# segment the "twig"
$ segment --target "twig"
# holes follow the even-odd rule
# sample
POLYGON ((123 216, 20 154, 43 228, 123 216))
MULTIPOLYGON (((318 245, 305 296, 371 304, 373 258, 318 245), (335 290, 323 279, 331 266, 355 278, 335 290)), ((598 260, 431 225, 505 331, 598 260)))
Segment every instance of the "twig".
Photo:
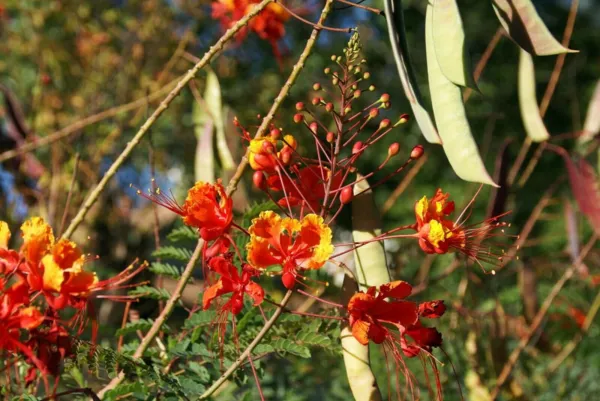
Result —
MULTIPOLYGON (((566 58, 566 53, 562 53, 557 58, 552 74, 545 91, 544 96, 540 105, 540 114, 543 119, 547 111, 549 104, 554 93, 566 58)), ((579 0, 572 0, 571 6, 562 40, 562 45, 568 48, 574 27, 578 6, 579 0)), ((524 141, 514 165, 510 172, 508 182, 512 185, 523 163, 525 156, 531 145, 531 141, 528 136, 524 141)), ((530 161, 518 183, 521 188, 529 177, 537 164, 546 146, 546 141, 538 146, 534 155, 530 161)))
POLYGON ((62 129, 46 136, 24 144, 16 149, 7 151, 0 154, 0 163, 34 150, 53 143, 76 133, 83 128, 108 118, 137 109, 156 99, 161 97, 175 85, 180 78, 177 78, 155 92, 149 95, 129 103, 111 108, 91 116, 81 119, 62 129))
POLYGON ((141 127, 123 151, 111 166, 97 185, 84 202, 79 211, 65 232, 64 237, 69 238, 85 217, 87 213, 96 201, 110 180, 141 140, 153 124, 168 107, 174 99, 187 84, 202 68, 210 62, 213 57, 223 49, 225 44, 231 39, 255 16, 269 4, 274 0, 264 0, 255 6, 251 11, 228 30, 205 54, 200 61, 181 78, 178 83, 141 127))
MULTIPOLYGON (((498 28, 485 50, 477 64, 473 74, 475 82, 478 82, 480 77, 492 54, 499 42, 503 35, 503 28, 498 28)), ((463 102, 466 103, 470 97, 473 91, 471 88, 467 88, 463 95, 463 102)))
POLYGON ((65 225, 69 210, 74 187, 76 182, 78 167, 80 159, 80 153, 78 152, 75 156, 74 162, 74 166, 70 185, 61 220, 59 231, 59 237, 62 233, 65 225))
POLYGON ((381 212, 382 215, 386 214, 392 207, 401 194, 402 194, 412 181, 426 162, 428 157, 425 153, 412 167, 401 182, 399 184, 385 202, 382 207, 381 212))
POLYGON ((513 350, 496 381, 496 385, 490 396, 491 401, 496 399, 501 388, 508 378, 512 371, 520 355, 540 326, 545 317, 547 312, 555 298, 566 283, 573 275, 596 242, 598 237, 594 234, 580 254, 576 262, 571 265, 563 274, 559 281, 555 284, 543 303, 528 329, 527 333, 519 342, 518 346, 513 350))

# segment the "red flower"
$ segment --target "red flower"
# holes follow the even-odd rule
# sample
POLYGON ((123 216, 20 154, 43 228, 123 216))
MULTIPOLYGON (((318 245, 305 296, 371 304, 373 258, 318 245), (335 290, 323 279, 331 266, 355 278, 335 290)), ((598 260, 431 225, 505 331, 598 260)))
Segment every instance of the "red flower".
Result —
POLYGON ((159 188, 152 194, 145 194, 138 190, 138 194, 143 196, 183 217, 184 224, 198 229, 201 237, 206 241, 214 240, 220 237, 229 230, 233 217, 233 202, 231 198, 226 195, 225 190, 219 179, 216 184, 212 184, 200 181, 195 184, 189 191, 186 199, 183 205, 179 205, 175 199, 170 195, 164 194, 159 188))
POLYGON ((446 307, 443 300, 437 300, 433 301, 430 301, 419 304, 419 316, 427 318, 438 318, 442 316, 446 311, 446 307))
POLYGON ((418 319, 418 311, 417 306, 414 302, 399 300, 411 295, 412 287, 404 281, 395 281, 381 286, 378 293, 376 287, 369 287, 366 293, 358 292, 351 298, 348 304, 349 320, 353 336, 363 345, 368 344, 369 340, 379 344, 390 338, 390 334, 385 324, 395 325, 401 327, 407 327, 416 323, 418 319), (387 297, 397 299, 394 301, 386 301, 387 297))
POLYGON ((250 296, 254 301, 255 306, 263 302, 264 294, 264 289, 259 285, 250 279, 258 273, 252 266, 244 264, 242 271, 242 275, 240 276, 237 269, 231 261, 231 255, 217 256, 210 259, 208 263, 209 269, 219 274, 220 278, 217 282, 206 290, 203 296, 203 309, 208 309, 214 299, 223 295, 231 293, 231 297, 221 308, 222 311, 227 311, 237 315, 242 310, 244 294, 250 296))
MULTIPOLYGON (((289 19, 289 15, 280 4, 271 3, 249 22, 249 29, 257 33, 260 38, 270 42, 276 55, 278 55, 277 41, 285 35, 284 23, 289 19)), ((247 14, 252 9, 254 5, 260 3, 260 0, 216 0, 212 6, 212 17, 219 20, 224 29, 228 29, 247 14)), ((243 31, 238 35, 238 39, 243 39, 246 33, 243 31)))
MULTIPOLYGON (((325 184, 331 180, 329 191, 331 193, 338 191, 342 184, 343 174, 341 170, 337 170, 332 180, 331 177, 331 172, 328 168, 314 165, 300 169, 294 168, 296 179, 291 179, 286 176, 273 175, 268 178, 268 185, 269 189, 277 191, 284 191, 286 195, 278 201, 279 206, 284 207, 292 207, 299 206, 307 209, 315 213, 319 213, 327 205, 322 205, 327 189, 325 184)), ((333 195, 330 199, 335 199, 333 195)))
POLYGON ((419 322, 418 322, 404 330, 401 342, 402 350, 406 356, 413 357, 419 354, 421 350, 425 350, 431 353, 432 347, 440 347, 442 343, 442 335, 434 328, 425 327, 419 322), (406 335, 414 341, 410 342, 407 340, 406 335))

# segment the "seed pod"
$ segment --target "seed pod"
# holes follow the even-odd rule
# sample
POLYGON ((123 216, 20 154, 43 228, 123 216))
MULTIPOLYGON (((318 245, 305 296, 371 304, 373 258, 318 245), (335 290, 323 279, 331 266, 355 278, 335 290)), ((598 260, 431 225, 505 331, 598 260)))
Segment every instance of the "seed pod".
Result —
POLYGON ((414 147, 410 155, 411 159, 416 160, 420 158, 423 154, 424 153, 424 149, 422 145, 418 145, 414 147))
POLYGON ((388 156, 390 157, 394 156, 399 153, 400 147, 400 146, 398 142, 395 142, 391 144, 388 149, 388 156))
POLYGON ((349 185, 342 189, 340 196, 340 202, 345 205, 351 202, 353 198, 353 185, 349 185))

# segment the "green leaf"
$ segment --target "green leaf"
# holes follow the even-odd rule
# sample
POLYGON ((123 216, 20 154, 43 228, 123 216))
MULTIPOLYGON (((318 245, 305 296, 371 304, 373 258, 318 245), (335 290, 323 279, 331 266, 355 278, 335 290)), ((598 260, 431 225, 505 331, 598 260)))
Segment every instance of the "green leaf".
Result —
POLYGON ((168 300, 171 294, 167 290, 163 288, 160 289, 149 286, 138 286, 128 292, 128 295, 159 300, 168 300))
POLYGON ((422 97, 419 91, 412 65, 406 39, 406 35, 401 0, 384 0, 385 11, 389 38, 397 68, 404 92, 411 106, 415 119, 425 138, 429 143, 441 144, 442 140, 437 131, 430 115, 423 104, 422 97))
POLYGON ((205 390, 205 386, 201 383, 193 378, 184 377, 179 378, 179 382, 181 386, 184 391, 186 396, 197 396, 202 394, 205 390))
POLYGON ((259 344, 253 349, 252 353, 255 355, 259 355, 267 353, 270 353, 275 351, 274 347, 268 344, 259 344))
POLYGON ((457 175, 464 180, 497 186, 489 175, 479 154, 478 148, 472 136, 462 98, 461 89, 446 78, 441 70, 436 57, 433 36, 433 7, 428 3, 426 14, 426 47, 428 76, 435 119, 443 142, 443 147, 450 164, 457 175))
POLYGON ((299 356, 303 358, 310 358, 311 356, 310 350, 306 347, 295 343, 287 339, 280 338, 272 342, 271 344, 275 350, 292 354, 299 356))
MULTIPOLYGON (((123 327, 117 330, 116 333, 117 336, 126 335, 132 333, 134 333, 139 330, 143 332, 149 330, 152 326, 155 320, 149 319, 140 319, 134 322, 129 322, 123 327)), ((167 327, 163 325, 163 330, 168 331, 167 327)))
POLYGON ((303 344, 312 346, 325 347, 329 347, 332 342, 328 336, 315 332, 301 331, 296 337, 296 341, 303 344))
POLYGON ((391 278, 387 267, 387 263, 384 246, 382 241, 372 241, 376 237, 381 234, 381 222, 379 213, 374 202, 373 193, 369 185, 368 181, 361 176, 357 174, 357 182, 354 186, 354 192, 355 196, 352 202, 352 230, 353 240, 358 243, 371 241, 371 242, 354 250, 355 265, 357 273, 360 289, 364 290, 370 286, 378 286, 389 282, 391 278))
POLYGON ((187 363, 187 368, 191 371, 196 375, 196 379, 202 383, 208 383, 210 380, 210 374, 207 368, 194 361, 190 361, 192 362, 187 363))
POLYGON ((199 326, 203 326, 211 324, 215 320, 216 312, 212 310, 208 310, 206 311, 198 311, 193 314, 185 321, 184 326, 185 329, 192 329, 199 326))
POLYGON ((520 54, 518 78, 518 86, 519 104, 522 118, 526 133, 533 142, 543 142, 550 138, 550 136, 545 126, 541 116, 537 101, 534 65, 532 57, 528 52, 521 50, 520 54))
POLYGON ((158 249, 152 253, 152 256, 158 259, 171 259, 183 261, 187 261, 192 257, 192 252, 188 249, 184 248, 180 248, 172 246, 165 246, 158 249))
POLYGON ((466 43, 462 20, 456 0, 434 0, 433 7, 433 37, 435 52, 439 66, 446 78, 455 84, 463 87, 467 87, 478 90, 477 85, 473 76, 471 58, 466 43))
POLYGON ((159 275, 167 276, 172 278, 177 279, 181 276, 181 269, 176 266, 171 264, 165 263, 153 262, 149 268, 152 273, 159 275))
POLYGON ((172 242, 193 241, 198 240, 199 236, 198 232, 192 228, 187 226, 183 225, 172 230, 167 236, 168 240, 172 242))
POLYGON ((492 5, 497 16, 501 24, 512 40, 524 50, 531 54, 540 56, 571 52, 578 52, 565 47, 554 38, 538 14, 531 0, 492 0, 492 5))

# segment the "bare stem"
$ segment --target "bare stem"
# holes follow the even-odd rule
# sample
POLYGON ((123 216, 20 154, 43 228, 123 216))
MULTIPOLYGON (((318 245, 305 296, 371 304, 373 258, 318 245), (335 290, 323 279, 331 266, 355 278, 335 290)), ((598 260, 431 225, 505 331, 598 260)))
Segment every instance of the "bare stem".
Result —
POLYGON ((274 0, 264 0, 254 7, 251 11, 228 30, 205 54, 200 61, 181 78, 178 83, 141 127, 123 151, 111 166, 97 185, 92 191, 67 229, 63 236, 65 238, 69 238, 84 219, 90 209, 103 191, 110 180, 132 152, 150 128, 180 92, 195 76, 200 70, 210 62, 212 58, 222 50, 227 42, 233 38, 248 22, 274 0))

